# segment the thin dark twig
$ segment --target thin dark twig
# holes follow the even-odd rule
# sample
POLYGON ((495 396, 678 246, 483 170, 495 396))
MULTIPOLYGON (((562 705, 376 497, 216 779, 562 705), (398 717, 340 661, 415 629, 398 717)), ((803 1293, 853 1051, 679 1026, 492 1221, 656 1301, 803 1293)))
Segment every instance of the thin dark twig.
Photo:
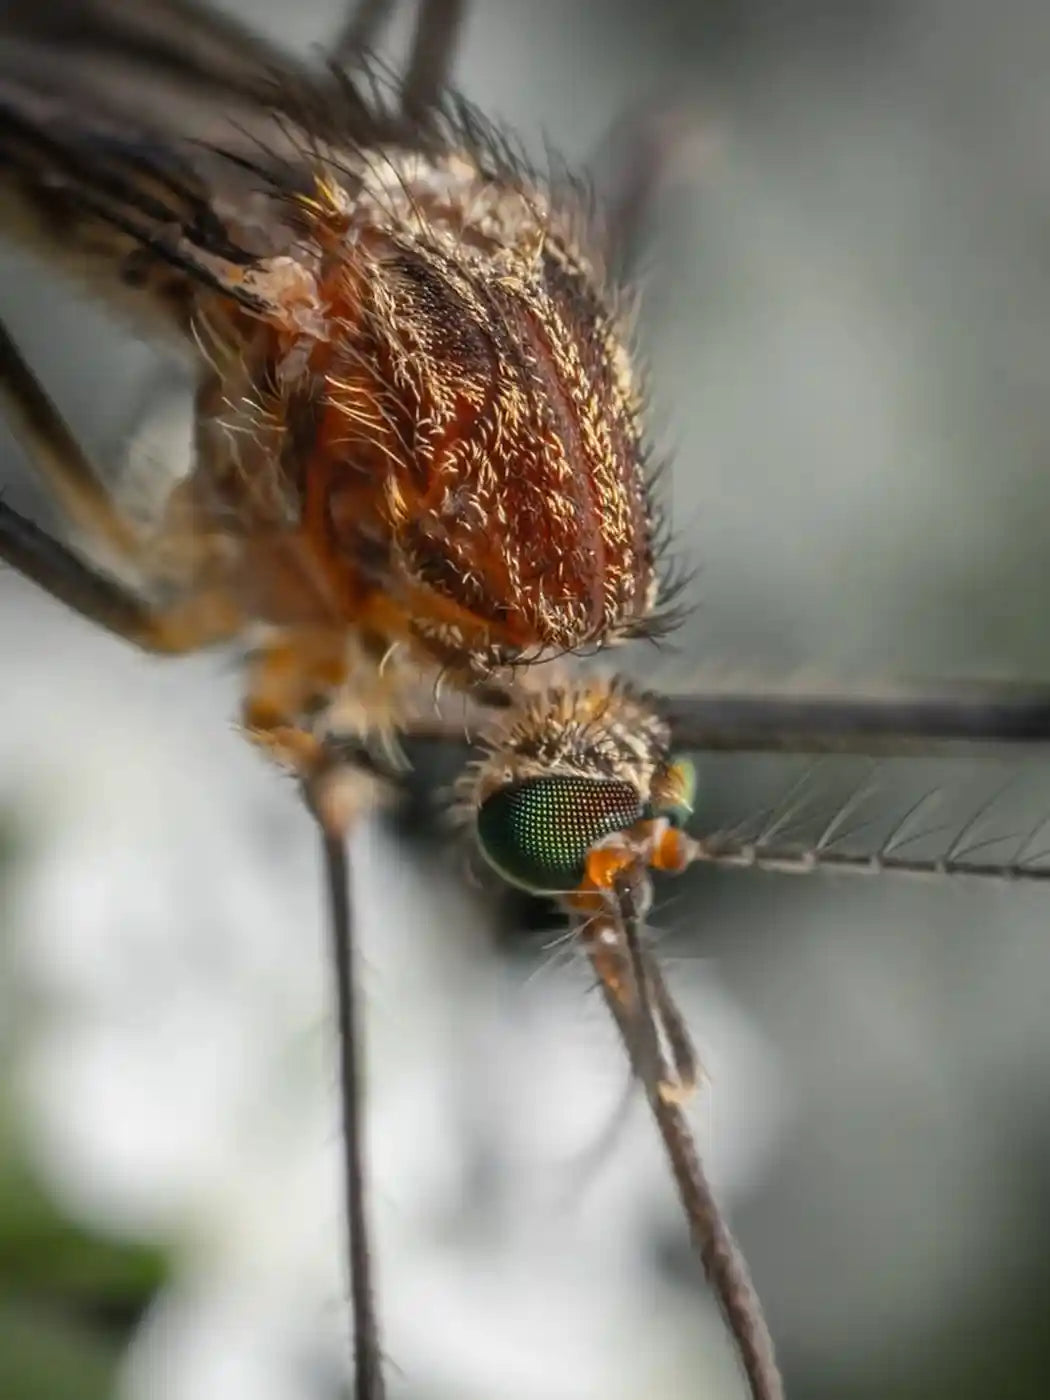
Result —
POLYGON ((354 1336, 354 1400, 384 1400, 385 1394, 378 1320, 372 1283, 363 1145, 364 1112, 354 978, 350 889, 350 871, 345 830, 330 828, 320 811, 315 809, 321 832, 337 990, 340 1083, 343 1111, 344 1187, 350 1270, 350 1283, 354 1336))
MULTIPOLYGON (((745 1261, 720 1210, 697 1153, 680 1101, 682 1095, 674 1093, 670 1073, 660 1054, 659 1075, 641 1079, 669 1161, 694 1244, 733 1341, 748 1383, 751 1400, 784 1400, 784 1391, 768 1327, 745 1261)), ((579 931, 635 1072, 649 1057, 639 1053, 639 1039, 658 1038, 652 1006, 642 1003, 634 976, 630 942, 640 936, 637 918, 629 908, 616 919, 611 916, 591 917, 579 931)))

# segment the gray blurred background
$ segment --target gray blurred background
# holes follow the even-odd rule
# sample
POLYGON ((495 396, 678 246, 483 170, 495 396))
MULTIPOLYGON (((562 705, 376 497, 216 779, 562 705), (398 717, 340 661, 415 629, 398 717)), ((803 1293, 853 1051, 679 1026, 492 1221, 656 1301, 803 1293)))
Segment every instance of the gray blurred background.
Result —
MULTIPOLYGON (((861 686, 898 677, 1047 678, 1050 478, 1050 12, 1033 0, 830 4, 812 0, 595 0, 556 4, 477 0, 457 73, 466 93, 540 150, 545 136, 571 161, 587 161, 617 118, 668 109, 694 113, 698 133, 670 173, 649 233, 643 341, 652 363, 655 428, 674 458, 670 487, 680 549, 699 569, 677 654, 624 658, 668 687, 705 680, 861 686)), ((315 854, 293 794, 233 732, 237 677, 213 657, 162 665, 92 635, 8 572, 0 589, 0 1396, 181 1400, 326 1400, 340 1393, 345 1342, 330 1011, 315 854)), ((661 890, 662 951, 709 1073, 693 1122, 749 1258, 797 1400, 1046 1396, 1050 1294, 1050 932, 1046 896, 1022 888, 737 874, 707 873, 661 890)), ((741 1395, 733 1361, 700 1283, 641 1104, 596 1169, 585 1164, 624 1091, 621 1055, 550 911, 501 899, 470 881, 466 856, 437 835, 425 783, 409 811, 378 818, 357 841, 381 1295, 393 1393, 419 1400, 624 1400, 741 1395)), ((71 420, 101 458, 151 467, 185 438, 187 405, 179 378, 157 355, 6 252, 0 265, 0 309, 71 420)), ((936 784, 958 824, 1005 775, 997 768, 892 764, 881 778, 888 811, 936 784)), ((749 809, 801 768, 701 759, 700 826, 749 809)), ((332 31, 338 5, 244 0, 242 12, 301 50, 332 31)), ((40 506, 5 435, 1 475, 14 503, 40 506)), ((1050 764, 1022 775, 1026 811, 1046 798, 1050 764)), ((848 769, 815 775, 813 792, 855 780, 848 769)))

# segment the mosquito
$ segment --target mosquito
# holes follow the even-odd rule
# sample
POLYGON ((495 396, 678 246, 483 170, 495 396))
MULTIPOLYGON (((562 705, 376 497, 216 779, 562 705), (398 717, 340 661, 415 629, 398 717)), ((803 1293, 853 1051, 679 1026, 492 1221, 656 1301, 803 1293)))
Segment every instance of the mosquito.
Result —
POLYGON ((554 165, 544 172, 449 85, 464 8, 460 0, 420 0, 406 70, 397 78, 372 58, 391 0, 360 0, 322 63, 296 63, 235 23, 187 0, 15 4, 0 21, 0 174, 7 231, 152 334, 177 343, 196 374, 194 465, 149 527, 125 513, 0 325, 0 394, 7 419, 66 522, 68 544, 0 501, 0 558, 86 621, 160 657, 228 646, 243 658, 245 737, 294 777, 322 842, 338 1003, 345 1188, 356 1400, 381 1400, 386 1390, 371 1259, 348 834, 379 793, 403 779, 402 740, 473 741, 474 756, 457 788, 457 806, 487 861, 508 883, 557 900, 593 970, 665 1147, 691 1236, 729 1330, 752 1400, 784 1395, 773 1344, 744 1262, 709 1187, 683 1110, 699 1074, 691 1039, 645 936, 655 873, 676 874, 697 863, 809 870, 823 866, 1050 879, 1025 844, 1008 863, 983 863, 966 830, 938 859, 913 859, 904 822, 863 859, 841 849, 852 800, 805 846, 786 840, 788 804, 752 833, 688 834, 699 794, 687 753, 705 750, 894 753, 965 741, 1044 742, 1050 737, 1050 698, 1039 692, 996 690, 865 700, 727 694, 656 696, 587 664, 587 654, 673 629, 681 582, 668 567, 657 477, 645 439, 645 394, 631 345, 630 257, 648 173, 638 161, 602 213, 585 184, 554 165))

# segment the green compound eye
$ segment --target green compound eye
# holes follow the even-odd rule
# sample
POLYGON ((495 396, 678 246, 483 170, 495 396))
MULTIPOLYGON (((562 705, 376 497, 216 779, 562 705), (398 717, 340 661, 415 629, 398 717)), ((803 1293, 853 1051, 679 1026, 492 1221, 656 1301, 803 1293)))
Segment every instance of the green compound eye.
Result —
POLYGON ((665 817, 677 828, 685 827, 694 809, 697 787, 697 772, 694 764, 686 759, 675 759, 666 771, 664 782, 664 797, 655 807, 656 815, 665 817))
POLYGON ((509 882, 536 894, 561 892, 576 888, 583 876, 586 853, 598 839, 629 827, 645 814, 634 787, 622 782, 565 775, 533 779, 496 791, 481 804, 477 814, 477 832, 481 849, 492 866, 509 882))

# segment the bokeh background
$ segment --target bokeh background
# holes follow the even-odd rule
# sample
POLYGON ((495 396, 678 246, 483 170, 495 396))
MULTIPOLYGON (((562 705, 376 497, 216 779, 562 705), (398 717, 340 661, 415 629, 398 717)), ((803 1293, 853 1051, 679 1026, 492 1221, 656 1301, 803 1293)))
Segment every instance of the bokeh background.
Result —
MULTIPOLYGON (((862 686, 896 677, 1046 678, 1050 496, 1050 12, 1034 0, 834 4, 764 0, 477 0, 457 73, 468 94, 540 150, 545 136, 572 161, 615 161, 619 118, 671 112, 695 133, 670 167, 650 230, 642 337, 653 368, 654 422, 674 461, 670 482, 679 547, 699 569, 677 654, 625 656, 651 680, 862 686)), ((327 1400, 343 1392, 345 1341, 331 1013, 315 852, 292 791, 235 734, 236 674, 215 657, 161 665, 92 634, 7 572, 0 577, 0 1384, 3 1400, 327 1400)), ((661 949, 711 1079, 693 1109, 696 1128, 763 1295, 792 1396, 802 1400, 1036 1400, 1048 1393, 1050 1288, 1050 918, 1038 889, 706 872, 661 892, 661 949)), ((740 1395, 732 1358, 702 1286, 641 1104, 596 1167, 590 1158, 625 1089, 620 1052, 550 910, 493 896, 437 826, 433 791, 449 774, 425 768, 410 806, 375 819, 356 841, 381 1295, 393 1393, 414 1400, 623 1400, 740 1395)), ((150 475, 185 445, 188 405, 180 375, 154 352, 6 250, 0 263, 0 309, 65 411, 99 458, 150 475)), ((1004 775, 998 767, 891 764, 879 778, 887 812, 936 784, 957 827, 1004 775)), ((701 826, 757 804, 799 767, 701 758, 701 826)), ((326 38, 338 5, 245 0, 240 12, 299 50, 326 38)), ((43 510, 6 435, 0 472, 12 502, 43 510)), ((1045 800, 1050 764, 1034 759, 1020 777, 1026 808, 1045 800)), ((807 792, 855 780, 822 767, 807 792)), ((1013 830, 1009 793, 991 817, 1013 830)))

